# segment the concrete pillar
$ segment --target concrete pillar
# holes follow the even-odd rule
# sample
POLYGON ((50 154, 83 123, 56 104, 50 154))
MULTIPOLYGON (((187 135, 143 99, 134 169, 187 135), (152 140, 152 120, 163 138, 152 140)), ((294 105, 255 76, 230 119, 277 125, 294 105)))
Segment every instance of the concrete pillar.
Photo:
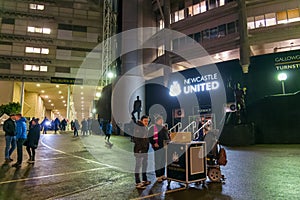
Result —
POLYGON ((25 89, 25 84, 23 80, 21 83, 21 92, 20 99, 21 109, 21 113, 23 116, 24 103, 25 89))
POLYGON ((242 67, 242 69, 244 73, 248 73, 248 69, 250 62, 250 48, 248 36, 247 19, 246 7, 246 3, 245 0, 238 0, 239 16, 239 25, 240 43, 240 63, 242 67))
MULTIPOLYGON (((169 68, 165 67, 164 70, 164 83, 167 88, 168 85, 168 78, 170 73, 171 75, 172 71, 172 63, 169 51, 171 50, 171 42, 169 38, 170 37, 166 37, 164 42, 165 44, 164 64, 167 66, 169 66, 169 68)), ((165 21, 164 22, 166 30, 171 28, 170 23, 170 0, 165 0, 164 3, 164 17, 165 21)))

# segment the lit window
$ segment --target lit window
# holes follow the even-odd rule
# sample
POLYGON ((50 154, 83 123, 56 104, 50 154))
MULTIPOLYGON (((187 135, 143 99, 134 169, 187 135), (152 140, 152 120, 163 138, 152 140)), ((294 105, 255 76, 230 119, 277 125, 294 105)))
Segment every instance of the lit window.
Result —
POLYGON ((44 5, 40 4, 29 4, 29 8, 33 10, 44 10, 44 5))
POLYGON ((288 11, 287 15, 288 13, 288 22, 293 22, 300 21, 299 13, 299 9, 298 8, 296 9, 288 10, 287 13, 288 11))
POLYGON ((220 0, 220 6, 226 5, 225 4, 225 0, 220 0))
POLYGON ((43 29, 41 28, 36 27, 35 30, 36 33, 42 33, 43 29))
POLYGON ((193 4, 193 14, 196 15, 200 13, 200 6, 199 8, 200 5, 199 4, 195 4, 194 6, 193 4))
POLYGON ((44 10, 44 5, 37 5, 37 10, 44 10))
POLYGON ((179 12, 177 11, 173 14, 175 14, 175 21, 174 19, 175 22, 179 21, 179 12))
POLYGON ((201 13, 206 12, 207 11, 206 2, 205 1, 201 1, 200 5, 200 9, 201 13))
POLYGON ((32 65, 32 71, 39 71, 40 69, 40 67, 36 65, 32 65))
POLYGON ((160 30, 164 28, 164 22, 165 21, 161 20, 159 22, 159 28, 160 30))
POLYGON ((281 11, 283 12, 277 12, 276 15, 277 19, 277 23, 280 24, 287 23, 288 22, 287 19, 287 15, 286 11, 281 11))
POLYGON ((247 20, 248 29, 254 29, 255 27, 254 21, 254 17, 248 17, 247 20))
POLYGON ((28 53, 33 53, 33 47, 26 47, 25 52, 28 53))
POLYGON ((47 72, 48 70, 48 66, 40 66, 40 71, 43 72, 47 72))
POLYGON ((32 67, 31 65, 24 65, 24 70, 27 71, 31 71, 32 67))
POLYGON ((41 54, 49 54, 49 49, 47 48, 42 48, 41 50, 41 54))
POLYGON ((275 13, 267 13, 269 14, 265 14, 266 26, 271 26, 276 25, 276 18, 275 13))
POLYGON ((194 15, 193 12, 193 6, 189 6, 191 7, 188 7, 188 16, 193 16, 194 15))
POLYGON ((31 53, 35 53, 39 54, 41 51, 41 49, 39 48, 33 48, 33 52, 31 53))
POLYGON ((264 15, 260 15, 262 16, 256 16, 255 19, 255 24, 256 28, 265 27, 265 24, 264 15))
POLYGON ((28 27, 27 30, 29 32, 35 32, 35 28, 33 27, 28 27))
POLYGON ((184 18, 184 9, 183 9, 179 11, 178 12, 178 18, 179 20, 183 20, 184 18))
POLYGON ((49 28, 43 28, 43 33, 46 34, 50 34, 51 33, 51 29, 49 28))
POLYGON ((158 47, 158 56, 160 56, 164 55, 165 51, 164 49, 164 45, 162 45, 158 47))

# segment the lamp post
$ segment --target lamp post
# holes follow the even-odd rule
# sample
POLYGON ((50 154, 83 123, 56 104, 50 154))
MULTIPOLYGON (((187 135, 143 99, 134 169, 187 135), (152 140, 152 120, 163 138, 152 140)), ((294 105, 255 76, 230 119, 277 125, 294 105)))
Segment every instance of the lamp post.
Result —
POLYGON ((285 73, 282 73, 278 74, 278 80, 281 81, 282 85, 282 93, 285 94, 285 87, 284 82, 287 78, 287 74, 285 73))

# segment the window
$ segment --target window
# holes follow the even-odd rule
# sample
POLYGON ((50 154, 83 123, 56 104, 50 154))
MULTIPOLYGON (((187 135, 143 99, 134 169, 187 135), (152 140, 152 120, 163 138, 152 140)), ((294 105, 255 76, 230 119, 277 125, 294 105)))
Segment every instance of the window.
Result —
POLYGON ((266 27, 267 26, 271 26, 276 25, 276 18, 275 13, 267 13, 269 14, 265 14, 266 27))
POLYGON ((41 54, 49 54, 49 49, 47 48, 40 48, 30 47, 26 47, 25 50, 26 53, 30 53, 41 54))
POLYGON ((209 9, 217 8, 216 7, 216 0, 209 0, 209 9))
POLYGON ((2 24, 15 24, 15 19, 9 18, 2 18, 2 24))
POLYGON ((44 5, 40 4, 29 4, 29 8, 32 10, 44 10, 44 5))
POLYGON ((193 14, 196 15, 200 13, 200 4, 197 4, 193 5, 193 14))
POLYGON ((175 18, 174 17, 174 22, 180 21, 179 20, 179 12, 177 10, 174 14, 175 18))
POLYGON ((256 28, 265 27, 265 24, 264 15, 259 15, 261 16, 255 16, 255 26, 256 28))
POLYGON ((11 68, 10 63, 0 63, 0 69, 10 70, 11 68))
POLYGON ((195 41, 200 43, 201 41, 201 33, 199 32, 194 34, 194 39, 195 41))
POLYGON ((283 12, 277 12, 276 15, 277 19, 277 23, 280 24, 287 23, 287 15, 286 11, 281 11, 283 12))
POLYGON ((160 30, 164 28, 164 21, 163 20, 159 20, 159 28, 160 30))
POLYGON ((228 34, 235 33, 236 31, 235 22, 230 22, 232 23, 228 23, 227 26, 227 30, 228 34))
POLYGON ((184 15, 184 9, 180 10, 178 12, 178 18, 179 20, 183 20, 185 18, 184 15))
POLYGON ((201 13, 208 11, 207 10, 206 2, 205 1, 201 1, 200 5, 200 9, 201 13))
POLYGON ((165 52, 164 51, 165 47, 164 49, 164 45, 162 45, 158 47, 158 56, 160 56, 164 55, 165 52))
POLYGON ((205 30, 202 32, 203 40, 207 40, 211 37, 209 35, 210 31, 208 28, 207 30, 205 30))
POLYGON ((299 13, 299 9, 298 8, 296 9, 289 10, 287 11, 288 17, 288 21, 291 22, 300 21, 299 13))
POLYGON ((188 9, 188 16, 190 17, 194 15, 193 12, 193 6, 189 6, 188 9))
POLYGON ((226 26, 224 23, 222 26, 221 24, 218 28, 218 38, 223 37, 226 35, 226 26))
POLYGON ((211 29, 210 30, 210 37, 211 39, 219 37, 218 36, 218 28, 216 27, 211 29))
POLYGON ((220 4, 218 5, 222 6, 225 5, 225 0, 220 0, 220 4))
POLYGON ((71 68, 69 67, 55 67, 55 72, 60 73, 70 73, 71 72, 71 68))
POLYGON ((47 72, 48 70, 48 66, 31 65, 27 64, 25 65, 24 66, 24 71, 34 71, 47 72))
POLYGON ((51 29, 50 28, 46 28, 34 27, 29 26, 27 29, 27 32, 36 33, 50 34, 51 33, 51 29))

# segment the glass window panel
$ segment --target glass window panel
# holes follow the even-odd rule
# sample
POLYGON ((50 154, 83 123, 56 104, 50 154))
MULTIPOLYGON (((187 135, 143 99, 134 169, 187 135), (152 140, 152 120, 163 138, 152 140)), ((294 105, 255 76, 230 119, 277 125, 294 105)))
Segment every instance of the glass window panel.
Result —
POLYGON ((287 23, 287 12, 285 11, 281 11, 283 12, 278 12, 276 13, 277 21, 278 24, 287 23))
POLYGON ((202 34, 203 36, 203 40, 206 40, 210 38, 210 36, 209 35, 210 31, 208 28, 206 31, 205 29, 202 33, 204 34, 202 34))
POLYGON ((40 71, 43 72, 47 72, 48 70, 48 66, 40 66, 40 71))
POLYGON ((199 8, 200 5, 199 4, 195 4, 194 6, 193 4, 193 14, 196 15, 200 13, 200 6, 199 8))
POLYGON ((254 17, 248 17, 247 20, 248 29, 254 29, 255 28, 254 17))
POLYGON ((287 15, 288 13, 288 21, 291 22, 299 21, 300 19, 299 13, 299 9, 298 8, 296 9, 288 10, 287 13, 288 11, 287 15))
POLYGON ((226 35, 226 25, 224 24, 225 25, 220 25, 218 28, 218 38, 223 37, 226 35))
POLYGON ((35 4, 29 4, 29 8, 32 9, 37 9, 37 5, 35 4))
POLYGON ((35 27, 28 27, 27 30, 29 32, 35 32, 35 27))
POLYGON ((199 32, 197 33, 195 33, 194 36, 195 41, 200 43, 201 41, 201 33, 199 32))
POLYGON ((271 26, 276 25, 276 17, 275 13, 267 13, 269 14, 265 14, 266 27, 267 26, 271 26))
POLYGON ((179 20, 183 20, 184 18, 184 9, 183 9, 179 11, 178 12, 179 18, 178 16, 179 20))
POLYGON ((40 53, 41 51, 41 49, 39 48, 33 48, 33 53, 40 53))
POLYGON ((220 6, 226 5, 225 4, 225 0, 220 0, 220 6))
POLYGON ((209 0, 209 9, 217 8, 216 7, 216 0, 209 0))
POLYGON ((201 13, 202 13, 207 11, 206 2, 205 1, 201 1, 200 3, 201 13))
POLYGON ((41 53, 42 54, 49 54, 49 49, 47 48, 42 48, 41 53))
POLYGON ((175 16, 174 20, 175 22, 179 21, 179 12, 177 10, 174 14, 175 16))
POLYGON ((35 65, 32 65, 32 71, 39 71, 40 70, 39 66, 35 65))
POLYGON ((162 56, 164 53, 164 45, 162 45, 158 47, 158 56, 162 56))
POLYGON ((211 29, 210 30, 210 38, 216 38, 218 35, 218 28, 216 27, 211 29))
POLYGON ((265 27, 265 24, 264 15, 259 15, 261 16, 255 16, 255 27, 257 28, 261 27, 265 27))
POLYGON ((235 22, 230 22, 232 23, 228 23, 227 26, 227 30, 228 34, 231 34, 236 32, 235 22))
POLYGON ((37 10, 44 10, 44 5, 37 5, 37 10))
POLYGON ((43 29, 38 27, 36 27, 35 30, 36 33, 42 33, 43 29))
POLYGON ((49 28, 43 28, 43 33, 46 34, 50 34, 51 33, 51 29, 49 28))
POLYGON ((33 53, 33 47, 26 47, 25 50, 26 53, 33 53))
POLYGON ((31 71, 32 67, 31 65, 24 65, 24 70, 27 71, 31 71))
POLYGON ((188 7, 188 16, 193 16, 194 15, 193 12, 193 6, 189 6, 191 7, 188 7))

